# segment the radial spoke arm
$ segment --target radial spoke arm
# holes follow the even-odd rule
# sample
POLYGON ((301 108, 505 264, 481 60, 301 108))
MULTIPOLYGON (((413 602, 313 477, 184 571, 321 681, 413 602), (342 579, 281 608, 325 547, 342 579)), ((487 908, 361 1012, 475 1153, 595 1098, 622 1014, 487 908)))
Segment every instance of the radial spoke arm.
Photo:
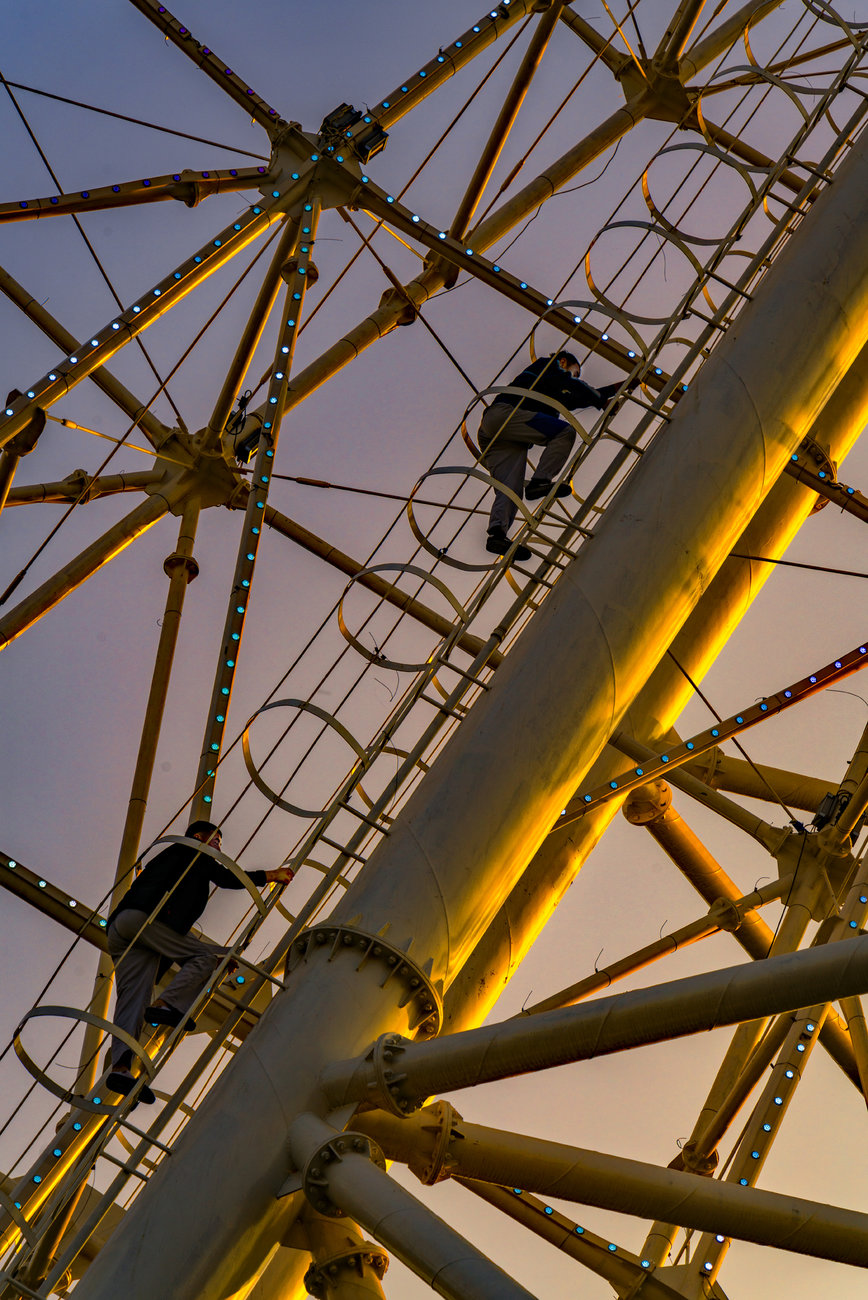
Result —
MULTIPOLYGON (((92 337, 81 342, 75 351, 29 388, 26 394, 0 410, 0 446, 5 446, 29 421, 37 408, 47 409, 94 371, 169 309, 193 288, 209 276, 283 215, 282 209, 255 204, 236 221, 227 227, 144 294, 136 302, 113 318, 92 337)), ((284 199, 291 204, 295 196, 291 187, 284 199)))
POLYGON ((7 502, 9 506, 36 503, 59 503, 68 504, 74 501, 87 502, 103 497, 124 492, 143 490, 163 477, 163 471, 156 468, 152 470, 104 475, 91 478, 83 471, 75 471, 64 480, 46 483, 25 485, 14 488, 9 492, 7 502))
POLYGON ((707 0, 681 0, 653 56, 656 63, 662 65, 676 62, 680 57, 707 0))
POLYGON ((593 52, 597 58, 617 76, 632 61, 629 56, 621 53, 613 47, 611 39, 602 35, 568 5, 565 5, 560 14, 561 21, 573 31, 593 52))
POLYGON ((153 0, 129 0, 132 4, 162 32, 166 39, 175 45, 213 81, 217 84, 256 121, 270 133, 285 123, 275 110, 262 98, 227 64, 222 61, 208 46, 198 42, 189 30, 162 5, 153 0))
MULTIPOLYGON (((91 372, 91 379, 142 431, 155 448, 159 448, 169 436, 170 430, 140 402, 125 386, 101 366, 91 372)), ((69 354, 73 354, 78 341, 5 270, 0 267, 0 290, 59 347, 69 354)))
POLYGON ((783 0, 750 0, 707 36, 701 40, 682 56, 679 70, 681 78, 685 82, 728 50, 741 36, 745 30, 779 7, 783 0))
POLYGON ((522 62, 504 101, 503 105, 481 155, 467 189, 458 207, 450 229, 450 235, 460 240, 466 231, 492 173, 553 32, 565 0, 553 0, 552 5, 540 18, 522 62))
POLYGON ((188 207, 196 206, 202 199, 213 194, 260 187, 267 170, 265 166, 198 172, 188 170, 178 173, 120 183, 72 193, 0 204, 0 223, 37 219, 50 216, 158 202, 173 199, 184 202, 188 207))

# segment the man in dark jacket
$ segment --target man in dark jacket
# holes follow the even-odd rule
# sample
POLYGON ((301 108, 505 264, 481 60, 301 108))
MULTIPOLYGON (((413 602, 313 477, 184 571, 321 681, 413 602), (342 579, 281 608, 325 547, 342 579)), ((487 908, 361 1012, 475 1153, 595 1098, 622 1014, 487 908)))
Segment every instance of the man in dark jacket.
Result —
MULTIPOLYGON (((575 435, 572 427, 548 401, 503 393, 485 412, 480 423, 479 442, 482 451, 481 464, 492 476, 519 496, 532 500, 547 496, 571 451, 575 435), (537 469, 525 487, 527 452, 531 445, 544 445, 537 469)), ((573 354, 563 351, 531 363, 511 383, 553 399, 569 410, 591 407, 603 410, 621 386, 621 381, 595 389, 580 379, 580 364, 573 354)), ((516 514, 516 506, 506 495, 495 490, 495 500, 491 509, 486 550, 498 554, 504 554, 510 546, 507 534, 516 514)), ((528 559, 531 553, 522 545, 515 551, 516 559, 528 559)), ((560 484, 557 490, 558 497, 570 495, 569 484, 560 484)))
MULTIPOLYGON (((189 931, 206 907, 212 883, 222 888, 241 889, 244 885, 233 873, 208 854, 174 843, 145 865, 109 918, 106 943, 116 971, 116 1003, 114 1023, 137 1038, 144 1023, 179 1026, 227 950, 191 937, 189 931), (180 970, 154 1005, 149 1005, 161 964, 177 962, 180 970)), ((117 1037, 112 1042, 112 1070, 107 1079, 109 1089, 126 1096, 136 1084, 131 1072, 132 1051, 117 1037)), ((188 826, 186 836, 219 849, 222 834, 217 826, 201 819, 188 826)), ((294 876, 290 868, 284 866, 271 871, 255 870, 248 874, 257 887, 272 882, 288 883, 294 876)), ((139 1100, 152 1103, 155 1095, 144 1085, 139 1100)))

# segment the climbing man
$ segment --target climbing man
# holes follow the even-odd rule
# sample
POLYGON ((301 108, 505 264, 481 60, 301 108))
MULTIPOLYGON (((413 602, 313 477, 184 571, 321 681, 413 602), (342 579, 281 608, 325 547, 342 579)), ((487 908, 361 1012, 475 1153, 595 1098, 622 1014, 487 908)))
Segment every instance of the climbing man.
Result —
MULTIPOLYGON (((533 500, 547 496, 571 451, 575 435, 573 428, 547 401, 503 393, 484 413, 479 427, 479 444, 482 451, 481 463, 491 476, 520 496, 533 500), (544 449, 535 472, 525 487, 527 452, 531 445, 542 445, 544 449)), ((592 407, 603 410, 622 385, 623 380, 596 389, 580 379, 580 362, 572 353, 562 351, 531 363, 512 382, 513 386, 534 390, 543 398, 553 398, 569 410, 592 407)), ((516 514, 516 504, 496 489, 494 501, 490 514, 486 550, 503 555, 511 546, 507 534, 516 514)), ((515 551, 515 559, 530 559, 530 551, 520 544, 515 551)), ((570 494, 570 486, 564 482, 558 486, 556 495, 561 498, 570 494)))
MULTIPOLYGON (((238 890, 245 886, 232 872, 209 855, 183 844, 172 844, 161 852, 143 868, 109 917, 106 940, 116 973, 115 1024, 137 1039, 144 1023, 174 1027, 185 1021, 189 1030, 196 1026, 186 1015, 227 950, 189 935, 189 931, 207 906, 210 885, 238 890), (181 968, 160 997, 149 1006, 160 970, 175 961, 181 968)), ((137 1082, 132 1074, 132 1050, 116 1037, 111 1046, 111 1069, 106 1086, 126 1097, 137 1082)), ((207 820, 196 820, 187 827, 186 836, 218 849, 222 840, 219 828, 207 820)), ((295 873, 284 866, 270 871, 252 870, 249 877, 257 887, 273 882, 288 883, 295 873)), ((139 1095, 141 1101, 152 1104, 155 1094, 145 1085, 139 1095)))

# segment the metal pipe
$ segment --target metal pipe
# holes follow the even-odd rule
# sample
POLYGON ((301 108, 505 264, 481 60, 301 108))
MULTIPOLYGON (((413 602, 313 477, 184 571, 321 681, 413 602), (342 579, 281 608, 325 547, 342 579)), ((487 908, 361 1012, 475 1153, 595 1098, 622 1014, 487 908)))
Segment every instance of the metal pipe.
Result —
POLYGON ((868 507, 862 494, 853 497, 849 496, 843 485, 822 478, 803 464, 790 461, 786 467, 786 472, 818 494, 837 505, 841 509, 864 522, 868 522, 868 507))
POLYGON ((863 1093, 868 1105, 868 1028, 861 999, 857 996, 841 998, 841 1006, 846 1019, 863 1093))
POLYGON ((576 1230, 576 1226, 551 1206, 544 1206, 542 1202, 522 1189, 520 1192, 470 1178, 457 1177, 453 1180, 485 1201, 609 1282, 622 1295, 641 1295, 642 1300, 683 1300, 683 1293, 668 1285, 661 1276, 646 1270, 637 1258, 620 1248, 613 1254, 608 1244, 585 1229, 576 1230))
MULTIPOLYGON (((345 1217, 337 1221, 318 1214, 308 1207, 300 1222, 313 1260, 304 1278, 305 1292, 323 1300, 386 1300, 381 1281, 389 1262, 387 1253, 372 1242, 364 1240, 355 1224, 345 1217)), ((289 1292, 272 1290, 271 1296, 288 1296, 289 1292)))
POLYGON ((677 63, 691 34, 705 4, 706 0, 681 0, 660 40, 653 56, 653 62, 659 66, 677 63))
POLYGON ((614 46, 611 39, 602 35, 568 5, 565 5, 560 14, 561 21, 575 33, 593 52, 597 59, 602 62, 617 78, 626 65, 632 62, 629 56, 621 54, 614 46))
POLYGON ((260 340, 280 288, 283 267, 298 239, 298 221, 289 216, 263 280, 226 375, 207 427, 202 437, 202 451, 206 452, 219 443, 240 387, 260 340))
MULTIPOLYGON (((665 783, 659 781, 654 787, 661 787, 652 816, 647 810, 652 806, 650 798, 626 801, 623 810, 626 820, 643 825, 710 907, 720 897, 734 904, 741 896, 741 891, 709 852, 671 804, 671 793, 665 783)), ((773 937, 772 932, 765 922, 755 914, 735 932, 738 941, 754 959, 768 956, 773 937)), ((643 787, 643 793, 649 791, 650 787, 643 787)))
MULTIPOLYGON (((868 1266, 868 1215, 791 1196, 739 1186, 645 1163, 460 1121, 453 1128, 446 1152, 450 1174, 525 1190, 635 1216, 666 1219, 687 1227, 863 1267, 868 1266)), ((367 1112, 358 1118, 358 1128, 374 1135, 387 1158, 410 1160, 415 1145, 412 1126, 406 1121, 377 1112, 367 1112)))
MULTIPOLYGON (((264 324, 264 307, 275 298, 286 253, 295 247, 297 254, 287 271, 282 321, 276 339, 266 411, 269 419, 263 419, 259 432, 222 633, 190 809, 193 819, 206 817, 211 804, 225 731, 225 718, 229 711, 246 621, 246 615, 255 576, 262 520, 270 489, 285 408, 287 385, 286 375, 291 373, 308 286, 314 281, 312 254, 322 207, 320 194, 312 187, 305 192, 304 223, 292 221, 284 231, 280 241, 281 260, 272 259, 268 281, 256 303, 260 313, 249 318, 244 351, 236 354, 228 379, 235 379, 247 363, 256 333, 264 324)), ((217 422, 230 401, 232 388, 224 384, 205 442, 213 439, 217 422)))
MULTIPOLYGON (((774 827, 693 776, 673 768, 668 774, 668 781, 750 835, 771 853, 775 853, 788 833, 787 829, 774 827)), ((645 762, 658 756, 654 750, 622 732, 614 732, 608 741, 610 745, 637 762, 645 762)), ((642 820, 641 824, 658 828, 665 822, 671 802, 671 792, 666 782, 655 782, 659 788, 660 816, 650 820, 642 820)), ((675 825, 681 820, 677 812, 671 809, 671 820, 675 825)), ((624 815, 631 821, 631 815, 626 810, 627 805, 638 809, 639 805, 628 800, 624 815)), ((643 791, 647 794, 651 787, 644 786, 643 791)))
MULTIPOLYGON (((401 610, 439 635, 445 637, 453 631, 453 623, 378 574, 365 572, 367 567, 332 545, 272 506, 268 504, 265 509, 265 523, 276 531, 317 556, 336 569, 357 581, 358 585, 370 590, 383 600, 401 610)), ((464 631, 455 642, 458 647, 474 658, 480 653, 485 643, 477 636, 464 631)), ((489 657, 488 662, 494 668, 503 661, 503 654, 495 649, 489 657)))
POLYGON ((185 502, 175 552, 166 558, 163 568, 170 579, 136 762, 122 836, 111 903, 112 908, 128 886, 128 878, 137 855, 173 664, 187 587, 198 576, 199 566, 192 557, 201 504, 200 498, 192 497, 185 502))
POLYGON ((744 32, 778 7, 784 0, 749 0, 716 29, 699 41, 680 58, 679 77, 685 83, 732 47, 744 32))
POLYGON ((754 907, 779 898, 788 889, 789 879, 775 881, 735 901, 718 899, 708 914, 686 925, 607 967, 595 970, 594 974, 529 1007, 523 1008, 519 1015, 532 1015, 576 1003, 593 994, 608 987, 615 981, 636 972, 656 960, 724 929, 734 931, 747 919, 755 919, 754 907))
MULTIPOLYGON (((92 371, 90 377, 94 384, 118 406, 144 434, 154 447, 158 448, 170 436, 170 430, 154 415, 119 381, 103 366, 92 371)), ((0 290, 67 355, 72 354, 79 341, 66 329, 4 269, 0 267, 0 290)))
POLYGON ((801 952, 788 952, 759 963, 728 968, 537 1015, 515 1019, 418 1043, 404 1042, 386 1034, 377 1054, 327 1065, 321 1075, 321 1085, 334 1108, 370 1099, 390 1108, 412 1109, 420 1098, 572 1062, 590 1059, 654 1042, 665 1041, 728 1024, 736 1024, 868 990, 868 943, 859 938, 801 952))
POLYGON ((460 240, 465 233, 487 185, 560 16, 565 0, 552 0, 551 4, 540 16, 519 68, 507 93, 500 111, 455 214, 448 233, 460 240))
POLYGON ((7 502, 20 457, 10 446, 0 452, 0 515, 7 502))
POLYGON ((152 526, 180 501, 187 489, 186 480, 178 478, 164 483, 159 492, 155 491, 127 515, 21 602, 0 620, 0 649, 4 648, 152 526))
POLYGON ((294 1161, 338 1209, 346 1212, 447 1300, 534 1300, 531 1294, 391 1178, 368 1155, 354 1149, 354 1144, 314 1114, 302 1114, 295 1119, 289 1129, 289 1152, 294 1161), (337 1158, 321 1159, 327 1143, 345 1144, 337 1158))
POLYGON ((726 754, 718 748, 704 755, 694 763, 686 765, 681 771, 688 775, 694 776, 713 789, 767 802, 773 799, 772 791, 788 807, 811 812, 816 810, 826 793, 835 788, 835 782, 809 776, 764 764, 753 764, 726 754))
POLYGON ((99 476, 89 479, 84 471, 76 471, 65 480, 46 483, 18 486, 9 493, 8 506, 35 503, 69 503, 78 498, 82 491, 86 487, 85 501, 129 491, 139 491, 159 482, 165 472, 161 467, 146 471, 128 472, 99 476))

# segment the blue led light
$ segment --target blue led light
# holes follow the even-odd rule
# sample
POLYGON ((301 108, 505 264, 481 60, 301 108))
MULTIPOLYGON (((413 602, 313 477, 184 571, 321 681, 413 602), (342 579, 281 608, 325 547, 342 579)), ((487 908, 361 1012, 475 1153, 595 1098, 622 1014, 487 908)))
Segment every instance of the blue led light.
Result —
POLYGON ((811 675, 809 679, 810 683, 816 683, 817 679, 816 675, 811 675))
POLYGON ((224 695, 228 696, 230 692, 228 687, 223 687, 220 692, 224 695))
POLYGON ((549 1215, 553 1214, 553 1207, 545 1206, 544 1209, 544 1213, 549 1215))
POLYGON ((219 750, 219 745, 216 741, 210 745, 211 750, 215 752, 219 750))
POLYGON ((841 669, 842 665, 841 661, 835 661, 834 665, 836 669, 841 669))
POLYGON ((609 782, 609 784, 610 788, 614 790, 618 788, 618 783, 614 780, 609 782))
POLYGON ((713 1266, 711 1262, 705 1262, 703 1266, 704 1270, 711 1272, 713 1266))
MULTIPOLYGON (((55 381, 57 378, 57 374, 53 372, 48 375, 48 380, 55 381)), ((11 413, 11 411, 7 411, 7 415, 11 413)))
POLYGON ((748 1186, 748 1180, 745 1178, 741 1178, 739 1181, 740 1185, 746 1187, 748 1186))
POLYGON ((762 1127, 765 1132, 770 1132, 771 1130, 771 1125, 768 1123, 764 1123, 762 1127))
POLYGON ((751 1152, 751 1157, 754 1159, 760 1159, 760 1152, 755 1150, 751 1152))
POLYGON ((28 390, 26 394, 28 398, 34 398, 36 393, 32 390, 28 390))
POLYGON ((741 715, 737 715, 735 720, 737 724, 743 724, 744 720, 744 719, 741 715))
POLYGON ((383 101, 383 107, 385 108, 389 108, 390 106, 390 102, 388 101, 383 101))
POLYGON ((467 248, 466 247, 465 252, 467 256, 473 256, 473 249, 471 248, 467 248))
POLYGON ((774 1104, 779 1106, 783 1104, 783 1099, 778 1096, 774 1098, 774 1104))
POLYGON ((553 300, 547 298, 546 302, 549 307, 553 306, 553 300))
POLYGON ((70 356, 69 360, 71 364, 75 364, 79 361, 78 360, 77 356, 70 356))
POLYGON ((578 1235, 584 1235, 585 1231, 583 1227, 577 1225, 575 1228, 575 1233, 578 1235))
POLYGON ((417 223, 421 220, 418 215, 412 213, 411 218, 412 222, 417 223))
POLYGON ((711 730, 711 735, 715 737, 719 737, 720 734, 719 729, 715 728, 711 730))
POLYGON ((663 763, 668 763, 669 761, 669 756, 667 755, 662 755, 660 756, 662 764, 663 763))
POLYGON ((635 352, 631 350, 628 350, 628 357, 631 358, 635 358, 635 352))
POLYGON ((494 264, 492 269, 495 273, 499 273, 501 269, 500 265, 494 264))
POLYGON ((612 1243, 608 1243, 607 1249, 611 1252, 616 1252, 617 1248, 616 1244, 612 1243))
POLYGON ((442 54, 437 56, 437 62, 441 64, 445 62, 445 58, 442 54))
POLYGON ((212 801, 212 796, 208 795, 204 795, 206 796, 203 796, 203 802, 207 803, 211 803, 212 801))
POLYGON ((42 889, 46 889, 46 881, 41 879, 38 882, 38 887, 42 889))
POLYGON ((715 1239, 717 1242, 722 1244, 725 1240, 724 1234, 716 1234, 715 1239))
POLYGON ((245 605, 239 605, 235 607, 237 613, 242 614, 245 612, 245 605))
POLYGON ((237 633, 232 633, 231 638, 231 639, 235 641, 239 641, 241 636, 237 633))
POLYGON ((863 895, 859 895, 859 902, 863 904, 868 903, 868 896, 863 895))
POLYGON ((643 776, 644 774, 644 769, 640 768, 636 768, 634 773, 638 776, 643 776))
POLYGON ((253 214, 257 215, 261 214, 262 209, 258 206, 254 206, 252 209, 253 214))
POLYGON ((807 1033, 811 1033, 815 1030, 815 1025, 811 1022, 807 1022, 805 1026, 805 1030, 807 1033))
POLYGON ((216 715, 216 721, 221 724, 225 722, 225 716, 220 714, 216 715))
POLYGON ((251 529, 251 530, 255 535, 259 535, 260 531, 261 531, 259 527, 255 526, 254 525, 251 529))
POLYGON ((236 977, 236 984, 241 985, 245 983, 245 978, 242 974, 236 977))
POLYGON ((601 334, 601 340, 604 341, 608 341, 609 337, 610 336, 606 333, 601 334))
POLYGON ((277 190, 273 190, 272 193, 272 197, 277 198, 280 196, 280 192, 277 190))
POLYGON ((107 924, 106 920, 102 918, 99 918, 99 926, 102 928, 106 928, 107 924))
POLYGON ((785 690, 784 693, 785 698, 792 698, 792 692, 789 690, 785 690))
POLYGON ((232 659, 227 659, 226 664, 227 668, 233 668, 235 665, 235 661, 232 659))
POLYGON ((589 804, 592 800, 592 796, 586 794, 584 797, 584 801, 589 804))
POLYGON ((8 859, 8 865, 11 869, 15 869, 17 865, 17 860, 8 859))
POLYGON ((855 921, 850 921, 849 924, 849 928, 856 929, 858 928, 857 922, 855 921))
POLYGON ((513 1188, 513 1193, 518 1196, 522 1195, 522 1189, 517 1188, 513 1188))
MULTIPOLYGON (((799 1052, 804 1053, 806 1049, 806 1045, 800 1043, 796 1045, 796 1050, 799 1052)), ((855 924, 856 923, 850 923, 855 924)))
POLYGON ((409 88, 407 85, 403 85, 401 88, 402 93, 407 93, 409 88))
POLYGON ((33 1181, 36 1185, 37 1184, 41 1183, 42 1179, 40 1175, 39 1176, 38 1174, 33 1176, 33 1181))
POLYGON ((786 1069, 785 1074, 786 1078, 791 1079, 794 1077, 794 1073, 792 1069, 786 1069))
POLYGON ((259 509, 263 509, 265 504, 263 501, 257 501, 255 506, 259 509))
POLYGON ((80 1122, 76 1121, 73 1125, 74 1130, 76 1131, 80 1131, 82 1127, 80 1122))
POLYGON ((693 751, 695 747, 693 741, 689 741, 685 743, 688 751, 693 751))

